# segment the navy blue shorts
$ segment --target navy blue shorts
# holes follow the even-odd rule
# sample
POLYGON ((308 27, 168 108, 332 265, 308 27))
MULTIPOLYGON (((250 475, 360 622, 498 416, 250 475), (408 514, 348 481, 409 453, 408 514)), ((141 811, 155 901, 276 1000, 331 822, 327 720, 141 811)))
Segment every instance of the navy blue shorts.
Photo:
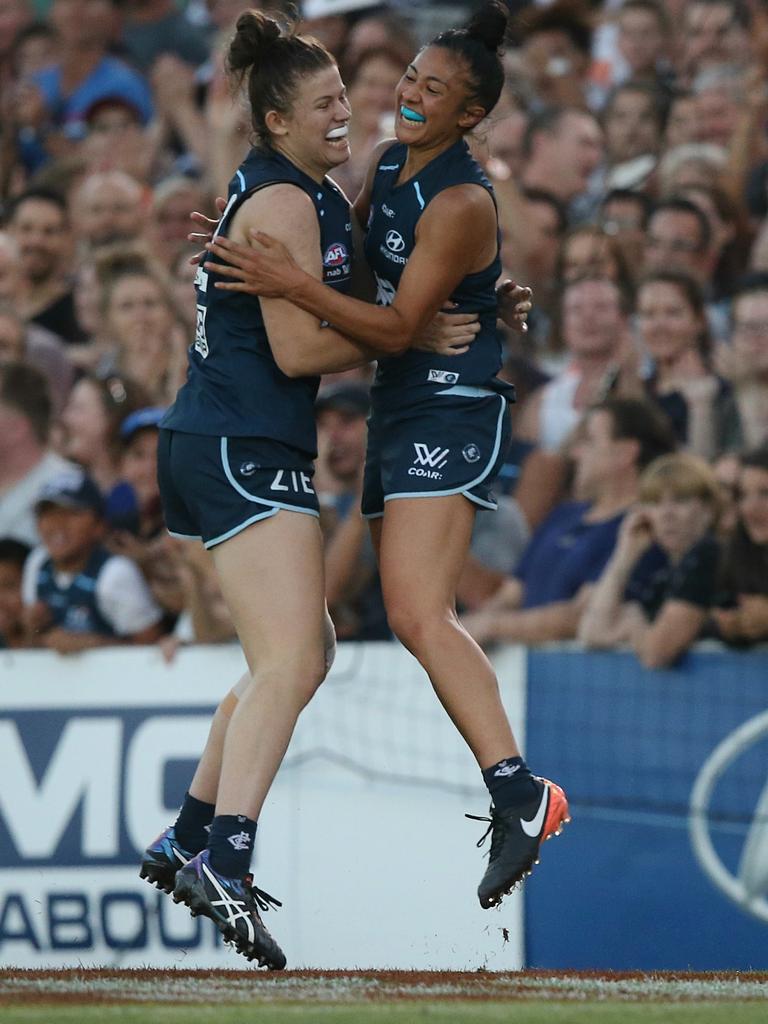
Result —
POLYGON ((208 549, 239 533, 251 524, 274 515, 281 509, 319 516, 319 504, 313 485, 314 464, 309 454, 269 438, 225 437, 191 434, 161 428, 158 443, 158 477, 166 527, 173 536, 202 539, 208 549))
POLYGON ((369 430, 362 503, 363 516, 373 518, 383 515, 385 502, 396 498, 411 497, 434 497, 461 493, 480 507, 494 510, 498 507, 490 487, 502 464, 510 441, 511 429, 507 398, 488 388, 456 386, 441 393, 432 393, 406 406, 396 409, 377 403, 375 392, 369 430))

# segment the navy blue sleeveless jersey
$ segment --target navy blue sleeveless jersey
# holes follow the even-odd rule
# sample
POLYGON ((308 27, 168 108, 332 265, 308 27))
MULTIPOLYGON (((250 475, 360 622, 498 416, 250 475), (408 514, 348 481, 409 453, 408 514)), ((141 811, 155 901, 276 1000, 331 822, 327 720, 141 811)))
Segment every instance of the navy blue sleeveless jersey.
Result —
POLYGON ((86 566, 67 587, 60 587, 56 580, 53 565, 50 557, 40 566, 36 586, 36 598, 45 604, 50 611, 53 625, 71 632, 95 634, 112 637, 116 635, 115 631, 99 610, 96 595, 97 580, 106 562, 113 557, 106 549, 96 548, 91 555, 86 566))
MULTIPOLYGON (((478 163, 473 159, 465 142, 460 140, 424 167, 417 175, 398 185, 397 180, 407 156, 407 146, 396 143, 381 155, 374 181, 365 244, 366 258, 377 279, 377 304, 387 305, 392 302, 402 274, 415 245, 415 234, 419 219, 431 200, 446 188, 467 183, 479 184, 493 194, 493 189, 478 163)), ((502 270, 497 247, 496 258, 487 268, 464 278, 449 298, 458 305, 456 311, 480 313, 481 329, 467 353, 460 356, 441 356, 412 349, 399 356, 379 359, 375 389, 388 396, 391 386, 393 398, 407 388, 424 385, 487 385, 499 370, 502 362, 501 339, 496 326, 497 315, 496 284, 502 270)))
MULTIPOLYGON (((319 381, 317 377, 289 378, 279 369, 271 351, 258 297, 241 293, 220 291, 213 286, 217 275, 206 273, 204 258, 196 274, 197 323, 195 341, 190 348, 187 379, 160 425, 180 432, 231 437, 265 437, 283 442, 314 456, 316 452, 314 404, 319 381)), ((298 186, 311 197, 319 221, 324 283, 345 292, 349 290, 352 255, 352 233, 349 203, 334 183, 327 178, 319 185, 278 152, 254 147, 230 182, 227 205, 215 233, 226 237, 234 215, 242 203, 256 191, 271 184, 288 183, 298 186)))

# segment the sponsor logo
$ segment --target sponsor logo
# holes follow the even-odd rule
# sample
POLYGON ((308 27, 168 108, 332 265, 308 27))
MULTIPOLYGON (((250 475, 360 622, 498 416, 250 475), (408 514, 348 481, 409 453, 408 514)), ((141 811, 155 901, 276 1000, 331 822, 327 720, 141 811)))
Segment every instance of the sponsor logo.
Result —
POLYGON ((253 475, 257 468, 255 463, 251 461, 247 461, 242 463, 240 469, 240 474, 247 477, 253 475))
POLYGON ((348 253, 346 247, 341 243, 333 243, 327 250, 324 257, 324 265, 333 267, 342 265, 348 258, 348 253))
POLYGON ((431 369, 428 372, 427 381, 432 382, 452 385, 457 383, 460 375, 455 372, 441 370, 431 369))
POLYGON ((249 849, 250 845, 250 836, 248 832, 242 831, 239 833, 228 836, 227 841, 231 844, 236 851, 243 851, 249 849))
POLYGON ((394 299, 396 291, 395 287, 390 282, 376 274, 377 289, 376 304, 382 306, 387 306, 391 305, 394 299))
POLYGON ((408 469, 408 475, 441 481, 444 475, 439 471, 446 465, 449 449, 443 449, 439 446, 432 449, 422 443, 414 443, 416 454, 413 465, 408 469))
POLYGON ((545 814, 548 806, 549 798, 549 788, 545 785, 539 806, 534 817, 529 820, 521 817, 520 822, 523 832, 531 838, 535 838, 539 836, 543 827, 545 814))
POLYGON ((498 768, 494 772, 494 777, 510 777, 520 770, 520 765, 510 765, 505 762, 501 762, 498 768))
POLYGON ((468 443, 462 450, 462 454, 465 460, 469 463, 474 463, 480 460, 481 456, 480 448, 475 443, 468 443))
POLYGON ((196 324, 194 348, 204 359, 208 357, 209 351, 209 347, 206 335, 206 320, 207 308, 201 305, 197 305, 196 310, 196 324))
POLYGON ((392 219, 395 215, 395 211, 391 208, 386 205, 386 203, 382 203, 381 209, 385 216, 392 219))
POLYGON ((394 253, 401 253, 405 247, 405 242, 400 233, 394 230, 391 230, 387 232, 385 239, 385 244, 390 251, 394 253))
POLYGON ((688 820, 690 841, 699 865, 713 884, 746 913, 764 922, 768 922, 768 779, 757 799, 737 866, 733 870, 724 863, 714 846, 712 832, 717 830, 718 825, 715 814, 710 810, 713 793, 719 781, 738 759, 765 741, 768 736, 768 710, 742 724, 719 744, 702 766, 692 788, 688 820))

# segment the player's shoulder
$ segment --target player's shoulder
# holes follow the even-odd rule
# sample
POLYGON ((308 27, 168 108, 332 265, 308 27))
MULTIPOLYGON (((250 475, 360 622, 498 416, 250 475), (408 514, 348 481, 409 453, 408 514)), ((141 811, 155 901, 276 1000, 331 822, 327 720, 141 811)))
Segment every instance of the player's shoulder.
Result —
POLYGON ((476 182, 459 182, 442 188, 429 204, 427 211, 432 219, 438 219, 442 222, 449 221, 457 221, 473 225, 484 225, 486 221, 495 220, 496 212, 493 200, 487 190, 476 182))
POLYGON ((244 200, 238 213, 239 221, 258 222, 259 226, 266 230, 281 227, 292 229, 317 224, 317 215, 313 200, 300 184, 288 182, 274 182, 254 192, 244 200))

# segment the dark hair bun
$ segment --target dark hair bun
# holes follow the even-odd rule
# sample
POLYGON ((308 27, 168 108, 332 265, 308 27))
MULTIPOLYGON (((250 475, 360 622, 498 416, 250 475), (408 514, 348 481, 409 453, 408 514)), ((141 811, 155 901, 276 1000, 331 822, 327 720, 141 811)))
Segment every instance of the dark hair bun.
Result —
POLYGON ((496 52, 503 45, 508 25, 508 8, 499 0, 488 0, 474 15, 466 26, 467 34, 481 42, 490 50, 496 52))
POLYGON ((236 30, 228 51, 227 62, 231 71, 236 74, 244 74, 250 68, 264 59, 265 54, 281 36, 281 28, 277 22, 260 11, 248 9, 239 16, 236 23, 236 30))

